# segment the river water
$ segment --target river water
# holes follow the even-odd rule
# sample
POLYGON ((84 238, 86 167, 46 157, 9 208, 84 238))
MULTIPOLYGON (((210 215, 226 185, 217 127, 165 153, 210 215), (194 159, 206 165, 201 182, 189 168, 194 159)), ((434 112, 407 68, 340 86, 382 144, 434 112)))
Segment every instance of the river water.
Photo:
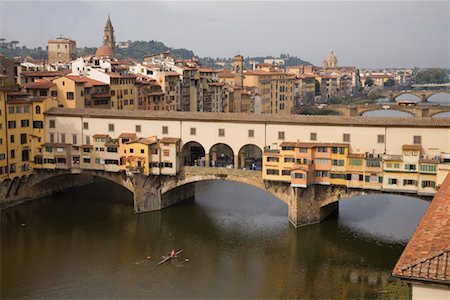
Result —
POLYGON ((389 195, 374 195, 348 199, 341 202, 338 218, 328 219, 319 224, 295 230, 288 222, 286 205, 267 193, 245 185, 223 181, 197 183, 195 200, 186 201, 158 212, 134 215, 131 193, 109 182, 99 181, 93 184, 68 192, 4 210, 1 215, 1 298, 83 298, 306 298, 406 298, 409 292, 407 287, 391 280, 389 275, 414 229, 429 203, 415 198, 389 195), (181 257, 159 266, 158 262, 171 248, 184 250, 181 257))

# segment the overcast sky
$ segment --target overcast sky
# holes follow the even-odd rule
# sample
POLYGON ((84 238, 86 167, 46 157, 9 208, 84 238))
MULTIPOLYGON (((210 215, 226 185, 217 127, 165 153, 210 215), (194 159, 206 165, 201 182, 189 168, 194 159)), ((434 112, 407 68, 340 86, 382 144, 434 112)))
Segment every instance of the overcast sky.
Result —
POLYGON ((164 42, 168 46, 190 49, 200 56, 229 57, 239 52, 245 56, 262 56, 289 53, 317 65, 321 64, 331 48, 335 49, 339 65, 348 65, 362 67, 449 67, 450 45, 449 29, 450 15, 449 1, 401 1, 397 2, 377 1, 334 1, 330 2, 318 1, 311 2, 301 1, 282 2, 276 1, 190 2, 156 1, 136 2, 112 2, 85 1, 81 2, 0 2, 0 36, 9 40, 19 40, 22 45, 44 47, 49 39, 62 35, 76 40, 78 46, 99 46, 102 41, 103 30, 108 12, 115 30, 116 41, 137 40, 156 40, 164 42))

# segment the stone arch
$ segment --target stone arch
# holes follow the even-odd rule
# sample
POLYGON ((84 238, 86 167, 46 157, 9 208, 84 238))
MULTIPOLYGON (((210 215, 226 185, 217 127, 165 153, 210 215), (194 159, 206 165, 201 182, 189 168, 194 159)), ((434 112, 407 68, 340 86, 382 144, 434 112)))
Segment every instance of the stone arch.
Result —
POLYGON ((450 116, 450 107, 449 109, 436 112, 430 115, 430 117, 439 118, 449 118, 450 116))
POLYGON ((404 109, 399 109, 398 107, 394 107, 394 106, 387 109, 382 109, 381 107, 377 108, 372 108, 364 110, 359 111, 359 115, 364 116, 364 114, 371 112, 379 111, 382 112, 382 111, 385 112, 387 111, 392 112, 401 112, 409 115, 406 116, 405 114, 405 117, 414 117, 415 115, 412 111, 404 109))
POLYGON ((222 167, 233 168, 234 166, 234 152, 232 148, 228 145, 224 143, 215 143, 209 150, 209 158, 210 162, 209 166, 212 167, 222 167))
POLYGON ((195 141, 190 141, 186 143, 184 143, 184 144, 181 151, 182 152, 182 156, 181 163, 185 166, 205 166, 206 158, 206 154, 205 149, 199 142, 195 141))
POLYGON ((414 96, 414 100, 407 100, 409 101, 413 101, 420 102, 422 101, 421 96, 416 93, 416 92, 409 91, 407 92, 402 92, 398 94, 394 95, 394 101, 396 102, 403 99, 399 99, 399 97, 407 95, 411 95, 414 96))
MULTIPOLYGON (((436 91, 436 92, 429 95, 428 96, 426 99, 427 102, 436 103, 443 103, 450 104, 450 102, 449 101, 445 102, 435 101, 432 99, 430 99, 437 95, 441 94, 445 94, 450 95, 450 90, 438 90, 440 91, 436 91)), ((450 97, 449 98, 450 100, 450 97)))
POLYGON ((261 148, 254 144, 247 144, 243 146, 242 146, 238 153, 238 169, 257 170, 262 170, 262 160, 263 152, 261 148))

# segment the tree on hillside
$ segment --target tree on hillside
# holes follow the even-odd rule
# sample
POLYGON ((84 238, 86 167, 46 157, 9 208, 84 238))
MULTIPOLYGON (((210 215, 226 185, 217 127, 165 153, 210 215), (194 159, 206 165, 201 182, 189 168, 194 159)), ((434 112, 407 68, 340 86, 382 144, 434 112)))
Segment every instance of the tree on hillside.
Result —
POLYGON ((388 79, 388 80, 384 82, 384 87, 393 87, 395 85, 395 81, 391 78, 388 79))
POLYGON ((418 72, 415 78, 415 82, 418 83, 424 84, 429 83, 445 83, 449 82, 448 76, 447 75, 444 69, 425 69, 427 70, 422 70, 418 72))
POLYGON ((372 87, 374 84, 374 82, 372 78, 368 77, 367 78, 365 81, 365 85, 369 87, 372 87))

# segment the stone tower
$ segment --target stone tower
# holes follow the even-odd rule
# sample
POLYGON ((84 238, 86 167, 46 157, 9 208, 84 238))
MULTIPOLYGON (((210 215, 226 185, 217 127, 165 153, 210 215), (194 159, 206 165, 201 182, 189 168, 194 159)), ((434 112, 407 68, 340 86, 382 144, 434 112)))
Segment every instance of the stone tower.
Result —
POLYGON ((103 45, 105 45, 110 47, 113 49, 115 48, 115 44, 114 31, 113 27, 111 23, 109 13, 108 16, 106 24, 104 30, 104 36, 103 45))
POLYGON ((243 86, 244 74, 243 72, 244 68, 244 59, 242 55, 239 54, 234 57, 233 66, 234 82, 235 86, 243 86))
POLYGON ((327 57, 324 61, 324 66, 325 68, 330 67, 328 68, 333 68, 337 67, 337 58, 334 53, 334 50, 332 49, 331 48, 330 52, 327 57))

